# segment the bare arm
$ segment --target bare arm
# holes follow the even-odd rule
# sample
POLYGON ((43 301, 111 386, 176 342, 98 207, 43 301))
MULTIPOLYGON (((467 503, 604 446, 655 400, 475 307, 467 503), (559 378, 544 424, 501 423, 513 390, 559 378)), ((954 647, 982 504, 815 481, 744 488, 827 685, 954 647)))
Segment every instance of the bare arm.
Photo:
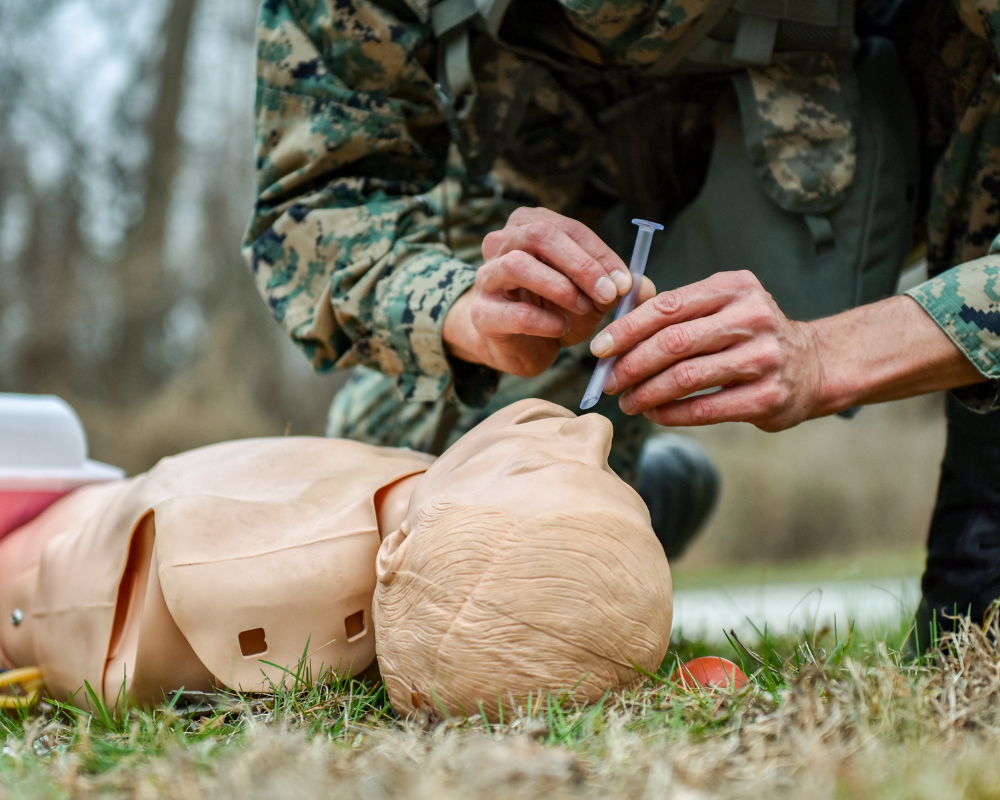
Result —
POLYGON ((659 295, 596 336, 591 349, 598 356, 620 355, 605 391, 622 394, 620 405, 627 414, 643 414, 664 426, 701 425, 733 420, 751 422, 763 430, 776 431, 859 404, 879 402, 977 383, 984 377, 916 302, 908 297, 895 297, 808 324, 787 319, 751 272, 729 272, 659 295), (695 391, 722 386, 715 394, 687 397, 695 391))
POLYGON ((858 405, 890 401, 941 390, 953 389, 982 381, 983 376, 915 300, 903 295, 858 308, 810 324, 818 341, 824 372, 823 388, 815 417, 858 405))

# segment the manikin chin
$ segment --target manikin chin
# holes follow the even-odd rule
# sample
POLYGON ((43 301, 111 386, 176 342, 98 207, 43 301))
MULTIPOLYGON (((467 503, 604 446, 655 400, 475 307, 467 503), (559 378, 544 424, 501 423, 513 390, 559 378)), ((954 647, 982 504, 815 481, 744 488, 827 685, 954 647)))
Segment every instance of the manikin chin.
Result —
POLYGON ((314 676, 327 669, 356 676, 377 662, 394 708, 403 716, 422 706, 437 714, 497 714, 540 692, 559 692, 584 702, 634 684, 659 667, 669 642, 673 604, 669 569, 640 497, 606 466, 613 428, 596 413, 581 417, 543 400, 524 400, 491 416, 435 460, 408 450, 379 448, 343 440, 291 437, 227 442, 166 459, 145 475, 76 490, 0 541, 0 666, 40 666, 50 695, 85 702, 80 689, 87 681, 111 705, 126 694, 134 704, 154 704, 173 690, 221 687, 261 693, 285 682, 304 657, 314 676))

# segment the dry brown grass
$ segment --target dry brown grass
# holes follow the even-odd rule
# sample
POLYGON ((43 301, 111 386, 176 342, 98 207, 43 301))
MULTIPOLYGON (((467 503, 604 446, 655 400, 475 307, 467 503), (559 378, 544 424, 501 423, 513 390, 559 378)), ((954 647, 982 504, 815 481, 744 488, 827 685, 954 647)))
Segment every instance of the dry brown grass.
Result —
POLYGON ((494 726, 477 719, 397 721, 386 715, 380 691, 351 682, 310 684, 276 698, 217 698, 217 706, 132 714, 118 722, 51 711, 14 725, 0 756, 0 798, 288 798, 332 796, 358 798, 590 798, 616 796, 683 799, 751 796, 831 798, 1000 798, 1000 617, 993 615, 984 629, 965 623, 942 640, 934 656, 921 663, 908 663, 883 639, 837 642, 822 632, 809 641, 761 644, 756 655, 744 652, 744 664, 759 666, 750 689, 686 695, 662 676, 596 707, 565 708, 550 698, 494 726))

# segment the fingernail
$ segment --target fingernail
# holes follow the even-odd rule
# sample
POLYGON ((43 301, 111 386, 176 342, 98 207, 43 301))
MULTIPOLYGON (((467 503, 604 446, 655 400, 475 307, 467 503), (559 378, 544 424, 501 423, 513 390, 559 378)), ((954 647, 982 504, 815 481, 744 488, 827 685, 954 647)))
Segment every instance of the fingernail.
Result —
POLYGON ((606 331, 601 331, 593 340, 591 344, 591 353, 601 358, 611 349, 614 343, 612 335, 606 331))
POLYGON ((563 333, 564 337, 569 332, 572 326, 571 320, 567 317, 565 321, 565 327, 563 333))
POLYGON ((632 280, 629 273, 620 269, 614 269, 611 274, 611 278, 617 288, 618 294, 624 294, 631 288, 632 280))
POLYGON ((605 384, 604 391, 606 393, 613 394, 617 387, 617 381, 613 372, 611 372, 605 384))
POLYGON ((577 297, 576 305, 577 311, 582 314, 591 311, 593 307, 591 300, 585 295, 582 294, 577 297))
POLYGON ((595 292, 599 299, 604 303, 611 303, 616 299, 618 292, 616 285, 608 276, 604 275, 599 278, 595 285, 595 292))
POLYGON ((629 395, 626 394, 621 396, 619 400, 619 404, 620 408, 624 413, 629 414, 633 413, 633 404, 629 395))

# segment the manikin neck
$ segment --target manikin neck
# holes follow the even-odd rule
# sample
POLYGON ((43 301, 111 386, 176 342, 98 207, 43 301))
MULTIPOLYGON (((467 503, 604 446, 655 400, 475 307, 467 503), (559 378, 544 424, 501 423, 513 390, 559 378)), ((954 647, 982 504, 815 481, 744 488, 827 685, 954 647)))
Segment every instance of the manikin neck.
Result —
POLYGON ((411 496, 419 480, 423 477, 423 472, 400 479, 392 484, 379 490, 375 497, 375 507, 377 516, 380 540, 384 540, 386 536, 399 529, 407 514, 411 496))

